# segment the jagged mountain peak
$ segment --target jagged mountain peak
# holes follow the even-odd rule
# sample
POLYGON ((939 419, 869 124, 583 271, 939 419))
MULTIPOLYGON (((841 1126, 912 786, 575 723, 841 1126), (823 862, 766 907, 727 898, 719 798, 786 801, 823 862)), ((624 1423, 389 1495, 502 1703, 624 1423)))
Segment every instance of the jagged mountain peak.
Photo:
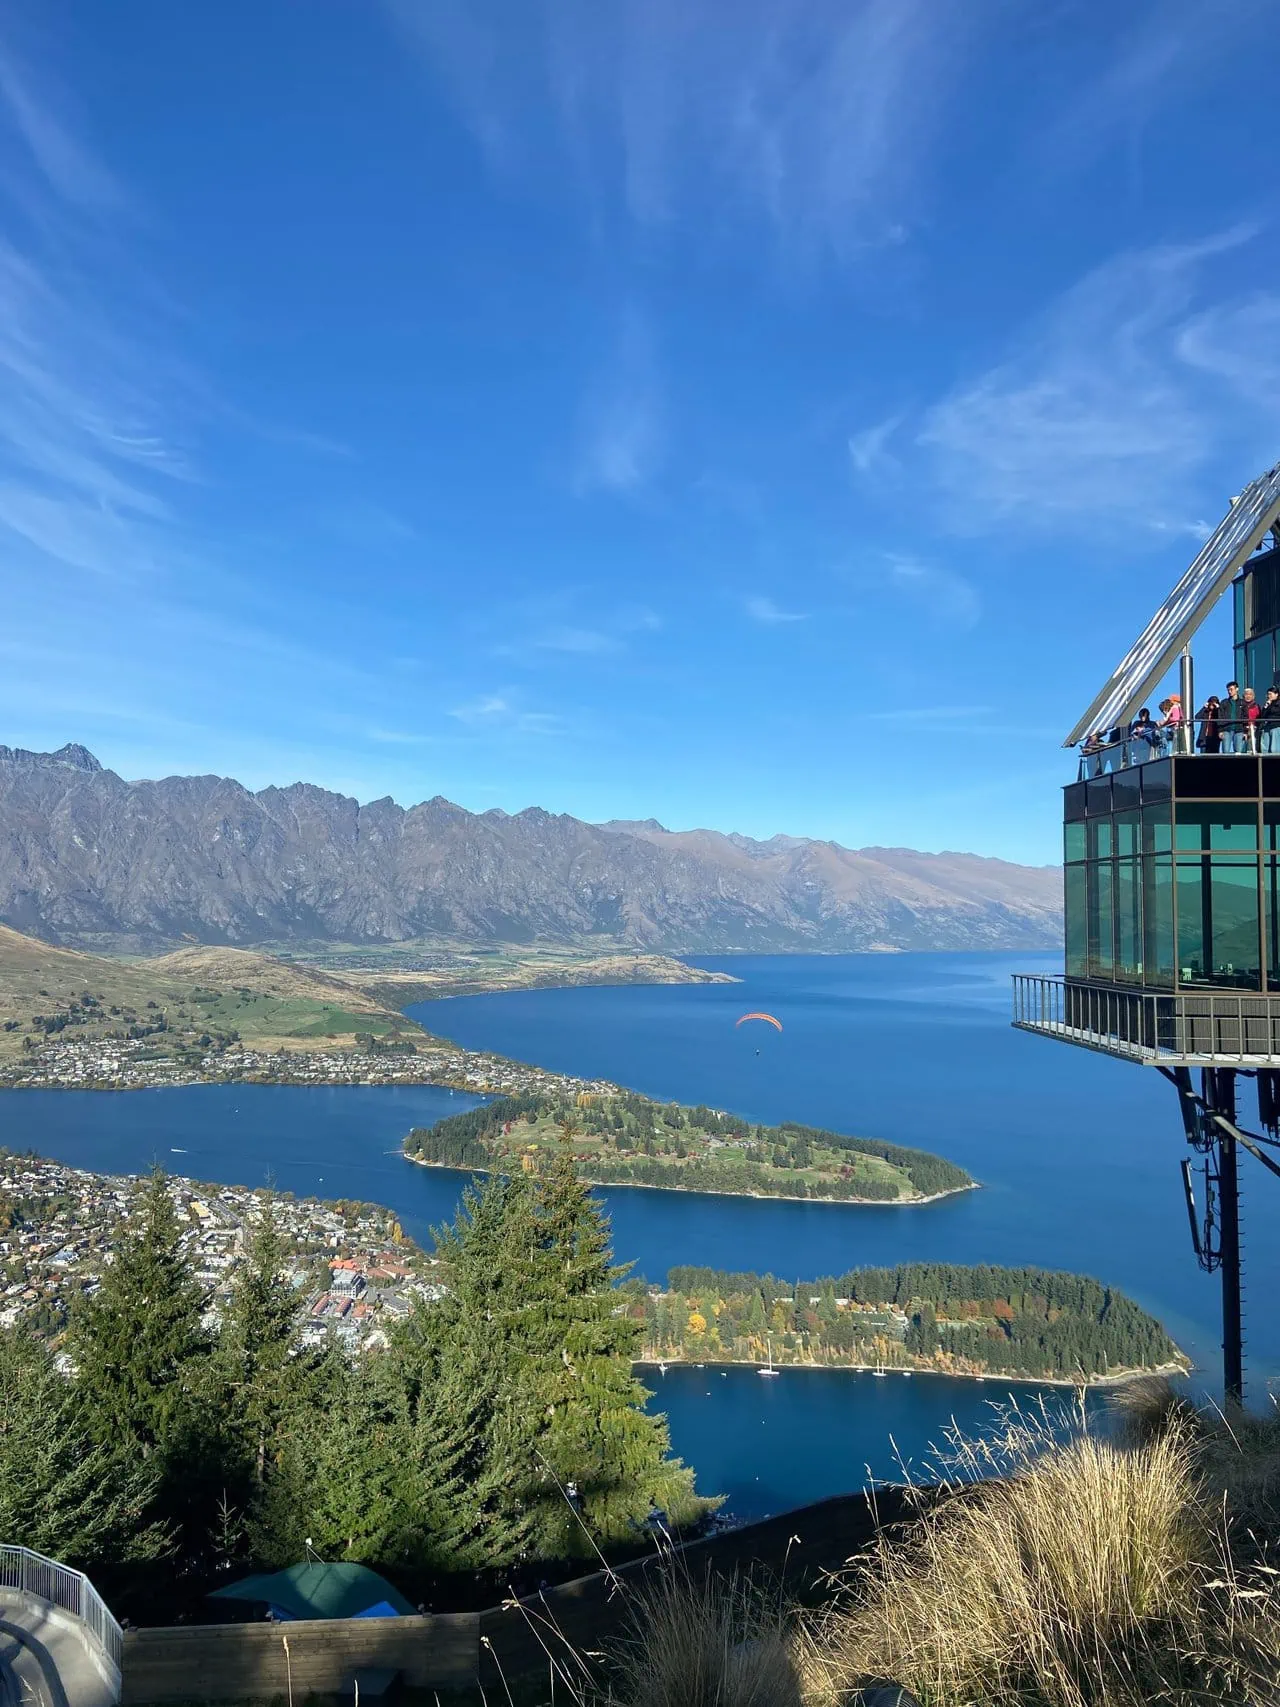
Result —
POLYGON ((84 749, 71 744, 54 755, 0 754, 0 922, 66 943, 172 944, 179 941, 236 946, 304 940, 390 942, 425 936, 469 941, 617 942, 675 953, 842 951, 876 948, 1042 948, 1060 940, 1060 874, 967 855, 925 855, 909 850, 857 850, 781 834, 764 841, 708 830, 668 831, 655 819, 594 825, 533 805, 513 814, 494 809, 477 815, 439 795, 406 810, 387 797, 366 805, 308 782, 250 792, 228 777, 174 777, 134 784, 104 769, 84 749))
POLYGON ((0 745, 0 761, 37 768, 67 768, 89 773, 99 773, 104 769, 95 756, 85 747, 78 743, 68 743, 56 751, 46 753, 0 745))

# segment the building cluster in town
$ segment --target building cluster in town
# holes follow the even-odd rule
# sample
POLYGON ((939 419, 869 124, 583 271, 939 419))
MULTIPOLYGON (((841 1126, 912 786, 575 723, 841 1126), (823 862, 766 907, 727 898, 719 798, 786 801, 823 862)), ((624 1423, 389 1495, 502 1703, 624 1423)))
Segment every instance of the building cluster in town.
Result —
MULTIPOLYGON (((136 1177, 98 1175, 41 1158, 0 1152, 0 1328, 23 1324, 50 1340, 59 1335, 76 1296, 97 1291, 139 1186, 136 1177)), ((435 1262, 404 1237, 391 1212, 373 1205, 336 1205, 276 1193, 274 1197, 278 1225, 290 1254, 288 1276, 297 1291, 304 1344, 319 1345, 332 1334, 349 1351, 362 1351, 385 1345, 389 1326, 409 1313, 415 1297, 433 1300, 441 1295, 435 1262)), ((205 1186, 174 1177, 168 1186, 186 1230, 182 1239, 194 1274, 207 1293, 206 1323, 213 1328, 220 1323, 265 1193, 242 1187, 205 1186)))
POLYGON ((0 1088, 137 1089, 219 1082, 330 1085, 434 1085, 483 1094, 611 1092, 617 1088, 603 1081, 582 1080, 453 1045, 419 1045, 417 1053, 376 1054, 343 1048, 267 1051, 241 1045, 208 1053, 195 1061, 177 1059, 148 1039, 52 1040, 22 1056, 0 1061, 0 1088))

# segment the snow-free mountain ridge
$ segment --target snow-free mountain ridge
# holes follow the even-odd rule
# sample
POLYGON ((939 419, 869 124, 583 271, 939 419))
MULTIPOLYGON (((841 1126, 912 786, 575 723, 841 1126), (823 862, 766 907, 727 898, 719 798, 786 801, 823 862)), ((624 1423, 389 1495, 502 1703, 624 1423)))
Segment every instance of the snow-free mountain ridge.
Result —
POLYGON ((1061 877, 1056 868, 1033 868, 968 854, 863 848, 779 835, 765 841, 707 830, 669 831, 653 820, 595 825, 539 809, 474 814, 438 796, 406 809, 387 798, 364 804, 305 782, 253 791, 216 775, 126 782, 75 743, 49 755, 0 747, 0 921, 55 942, 152 948, 179 943, 393 942, 425 937, 474 942, 616 942, 673 953, 1054 947, 1061 938, 1061 877))

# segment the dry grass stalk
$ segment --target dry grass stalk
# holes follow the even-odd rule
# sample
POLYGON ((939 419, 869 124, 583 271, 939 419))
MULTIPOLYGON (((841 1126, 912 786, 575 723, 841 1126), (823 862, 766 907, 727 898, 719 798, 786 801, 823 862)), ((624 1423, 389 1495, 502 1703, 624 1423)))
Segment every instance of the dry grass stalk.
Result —
MULTIPOLYGON (((882 1535, 852 1567, 840 1602, 804 1636, 808 1707, 838 1707, 866 1677, 888 1677, 905 1684, 929 1707, 1144 1707, 1156 1702, 1182 1707, 1271 1702, 1280 1666, 1280 1609, 1272 1576, 1256 1564, 1247 1578, 1231 1561, 1228 1527, 1206 1478, 1207 1438, 1169 1395, 1135 1406, 1139 1445, 1082 1435, 1063 1443, 1036 1422, 1011 1416, 995 1443, 951 1441, 951 1460, 967 1475, 998 1454, 1006 1475, 921 1512, 905 1538, 882 1535)), ((1242 1479, 1240 1435, 1212 1431, 1222 1481, 1242 1479)))
POLYGON ((609 1698, 630 1707, 805 1707, 785 1613, 752 1583, 708 1575, 696 1580, 680 1562, 672 1560, 647 1583, 635 1606, 632 1634, 617 1654, 615 1693, 609 1698))

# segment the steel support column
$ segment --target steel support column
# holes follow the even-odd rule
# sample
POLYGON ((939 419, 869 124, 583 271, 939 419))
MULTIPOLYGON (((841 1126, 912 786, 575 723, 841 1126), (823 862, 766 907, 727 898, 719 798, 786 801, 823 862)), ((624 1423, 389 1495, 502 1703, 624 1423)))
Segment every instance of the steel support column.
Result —
MULTIPOLYGON (((1216 1177, 1216 1257, 1221 1276, 1223 1330, 1223 1371, 1225 1400, 1243 1404, 1242 1268, 1240 1243, 1237 1144, 1235 1136, 1213 1121, 1211 1131, 1216 1177)), ((1209 1069, 1202 1074, 1205 1109, 1234 1126, 1236 1119, 1236 1073, 1229 1069, 1209 1069)))

